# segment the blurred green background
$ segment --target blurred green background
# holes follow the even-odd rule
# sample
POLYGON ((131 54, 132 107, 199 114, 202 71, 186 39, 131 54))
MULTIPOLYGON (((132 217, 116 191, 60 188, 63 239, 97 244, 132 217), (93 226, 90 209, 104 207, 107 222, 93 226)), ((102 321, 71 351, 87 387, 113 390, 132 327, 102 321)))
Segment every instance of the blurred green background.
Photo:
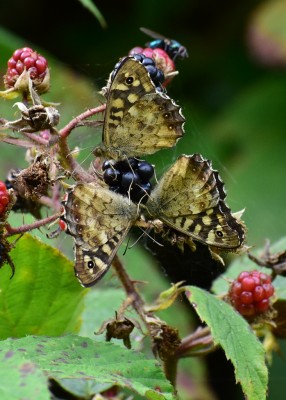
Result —
MULTIPOLYGON (((7 61, 15 48, 29 45, 48 58, 51 68, 51 91, 45 98, 52 101, 60 102, 61 127, 73 116, 98 104, 97 90, 103 86, 119 57, 126 55, 132 47, 145 44, 149 40, 138 28, 143 26, 180 41, 188 49, 189 59, 177 63, 179 74, 168 87, 168 94, 182 106, 186 121, 186 134, 175 149, 162 151, 148 159, 156 164, 158 175, 181 153, 191 154, 197 152, 212 160, 224 180, 228 194, 227 201, 234 212, 245 208, 244 219, 248 229, 248 245, 262 247, 266 238, 274 241, 285 235, 286 221, 285 201, 286 139, 286 2, 281 0, 265 1, 245 1, 178 0, 174 2, 145 0, 99 1, 95 3, 107 21, 107 29, 102 29, 97 20, 76 0, 60 3, 54 0, 48 2, 14 0, 13 3, 2 1, 0 7, 0 75, 5 73, 7 61)), ((100 140, 100 130, 81 129, 73 132, 70 143, 83 149, 81 157, 88 165, 92 159, 90 152, 100 140)), ((271 371, 269 400, 285 399, 282 386, 286 370, 285 362, 276 356, 271 371)), ((5 144, 0 144, 1 179, 5 178, 8 168, 25 166, 22 155, 24 151, 5 144)), ((1 100, 0 117, 16 118, 15 109, 11 109, 12 103, 1 100)), ((230 398, 229 393, 224 396, 223 391, 217 393, 218 399, 230 398)))

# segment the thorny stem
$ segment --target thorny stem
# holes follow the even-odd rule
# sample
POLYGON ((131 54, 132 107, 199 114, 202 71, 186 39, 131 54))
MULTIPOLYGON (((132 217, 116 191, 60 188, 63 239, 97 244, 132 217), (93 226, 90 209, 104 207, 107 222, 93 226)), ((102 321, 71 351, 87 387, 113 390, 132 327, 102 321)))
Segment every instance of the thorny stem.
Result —
POLYGON ((195 332, 189 335, 182 339, 180 346, 177 348, 175 357, 178 359, 193 356, 204 355, 208 354, 216 349, 216 345, 214 344, 212 336, 209 327, 199 327, 195 332))
POLYGON ((103 104, 103 105, 90 109, 83 113, 79 115, 69 122, 66 126, 61 129, 59 133, 61 138, 66 138, 74 128, 78 127, 77 126, 81 121, 94 115, 101 112, 104 112, 106 108, 106 104, 103 104))
POLYGON ((41 145, 48 146, 49 142, 49 141, 36 134, 27 132, 21 132, 22 135, 25 136, 31 140, 35 143, 39 145, 41 145))
MULTIPOLYGON (((155 320, 151 313, 147 313, 144 309, 145 304, 141 297, 137 291, 134 283, 129 277, 120 260, 118 256, 116 255, 113 261, 112 265, 125 290, 127 295, 129 299, 133 299, 132 303, 135 310, 138 314, 148 330, 152 340, 152 328, 149 321, 155 320)), ((163 360, 164 367, 164 371, 166 376, 175 387, 176 382, 177 368, 178 358, 173 356, 163 360)), ((155 341, 154 344, 156 346, 155 341)))
POLYGON ((45 218, 40 220, 38 220, 30 224, 23 225, 19 227, 15 228, 11 227, 10 224, 5 224, 6 232, 5 236, 7 237, 27 232, 45 225, 50 223, 56 220, 60 215, 60 213, 57 213, 45 218))
POLYGON ((202 356, 208 354, 216 349, 209 327, 199 327, 195 332, 189 335, 182 339, 180 346, 176 350, 175 355, 168 358, 164 361, 164 371, 166 376, 175 388, 176 384, 177 368, 179 359, 189 357, 202 356))
POLYGON ((0 141, 3 142, 14 145, 26 148, 30 148, 34 146, 34 144, 30 141, 26 141, 21 139, 9 137, 1 137, 0 139, 1 139, 0 141))
POLYGON ((114 269, 126 292, 127 296, 133 299, 133 304, 134 308, 144 323, 148 330, 149 331, 150 331, 148 322, 146 319, 146 315, 144 309, 144 302, 136 289, 134 282, 130 279, 119 258, 117 254, 114 258, 112 265, 114 269))
POLYGON ((73 178, 77 181, 90 182, 94 181, 95 178, 83 169, 79 163, 74 159, 70 150, 67 142, 66 137, 61 137, 59 141, 59 148, 62 159, 62 163, 64 168, 68 169, 72 174, 73 178))

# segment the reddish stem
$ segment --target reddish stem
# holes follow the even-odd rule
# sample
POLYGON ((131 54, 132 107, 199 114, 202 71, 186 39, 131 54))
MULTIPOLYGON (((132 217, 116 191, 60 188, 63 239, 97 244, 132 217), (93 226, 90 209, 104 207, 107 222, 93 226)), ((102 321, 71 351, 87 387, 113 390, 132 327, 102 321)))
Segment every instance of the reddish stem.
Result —
POLYGON ((72 155, 68 145, 66 137, 64 136, 65 137, 60 137, 59 144, 59 148, 62 159, 62 162, 63 166, 71 172, 72 176, 76 181, 85 182, 90 182, 94 181, 95 178, 83 169, 80 164, 76 161, 72 155))
POLYGON ((85 112, 79 115, 73 119, 64 127, 60 130, 59 134, 61 138, 66 138, 70 133, 81 121, 94 115, 101 112, 104 112, 106 108, 106 103, 102 105, 95 108, 89 109, 85 112))
POLYGON ((49 143, 49 141, 43 138, 37 134, 26 132, 23 131, 20 133, 30 139, 37 144, 47 146, 49 143))
POLYGON ((5 236, 12 236, 16 234, 24 233, 40 227, 50 223, 56 220, 60 215, 60 213, 56 213, 56 214, 34 222, 30 224, 23 225, 19 227, 15 228, 11 227, 10 224, 6 224, 5 227, 7 232, 5 236))

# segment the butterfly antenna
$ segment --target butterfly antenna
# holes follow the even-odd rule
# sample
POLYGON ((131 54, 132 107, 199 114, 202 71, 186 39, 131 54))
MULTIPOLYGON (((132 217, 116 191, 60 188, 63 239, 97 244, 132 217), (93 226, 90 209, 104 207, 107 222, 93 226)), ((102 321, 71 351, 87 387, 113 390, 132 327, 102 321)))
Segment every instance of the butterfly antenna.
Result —
POLYGON ((128 237, 126 245, 124 250, 123 255, 124 256, 129 248, 129 245, 130 237, 128 237))
POLYGON ((147 236, 149 238, 155 243, 159 246, 162 247, 164 247, 164 245, 156 240, 149 234, 147 230, 143 230, 143 229, 139 227, 139 228, 142 232, 142 233, 136 240, 132 245, 128 246, 128 249, 130 249, 136 245, 141 239, 142 237, 147 236))
POLYGON ((133 244, 129 246, 129 245, 127 246, 125 252, 127 249, 127 248, 130 249, 134 247, 141 239, 144 235, 145 234, 144 230, 138 238, 137 238, 133 244))
MULTIPOLYGON (((144 196, 142 196, 137 205, 137 211, 139 215, 140 212, 140 208, 142 204, 141 204, 143 200, 145 197, 146 195, 149 199, 150 198, 150 194, 145 190, 143 191, 145 192, 144 196)), ((143 205, 144 207, 144 204, 143 205)))
POLYGON ((156 184, 158 184, 158 180, 157 175, 155 168, 154 169, 154 178, 156 182, 156 184))

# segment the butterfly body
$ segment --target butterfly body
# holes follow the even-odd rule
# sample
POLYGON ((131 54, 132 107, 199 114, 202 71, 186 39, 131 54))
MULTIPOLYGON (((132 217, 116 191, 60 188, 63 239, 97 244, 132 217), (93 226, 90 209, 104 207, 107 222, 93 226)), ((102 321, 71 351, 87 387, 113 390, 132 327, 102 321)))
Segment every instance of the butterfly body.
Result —
POLYGON ((197 153, 192 156, 188 156, 184 155, 180 156, 173 166, 167 171, 152 192, 146 204, 146 209, 153 218, 157 218, 170 227, 189 236, 194 239, 211 246, 231 250, 239 249, 242 245, 244 240, 244 226, 231 213, 224 201, 225 195, 223 188, 223 184, 218 175, 217 171, 213 170, 209 161, 205 160, 197 153))
POLYGON ((145 67, 137 60, 132 57, 125 57, 109 85, 105 90, 107 98, 107 102, 104 122, 102 144, 94 151, 95 155, 104 155, 110 158, 118 159, 151 154, 163 148, 173 147, 177 141, 184 134, 183 125, 185 120, 178 105, 164 93, 157 91, 145 67))
POLYGON ((106 273, 117 251, 132 225, 137 218, 137 206, 129 201, 129 199, 111 191, 94 183, 79 183, 69 190, 63 203, 64 206, 62 218, 66 225, 66 231, 74 238, 75 246, 75 273, 81 284, 86 287, 91 286, 106 273))

